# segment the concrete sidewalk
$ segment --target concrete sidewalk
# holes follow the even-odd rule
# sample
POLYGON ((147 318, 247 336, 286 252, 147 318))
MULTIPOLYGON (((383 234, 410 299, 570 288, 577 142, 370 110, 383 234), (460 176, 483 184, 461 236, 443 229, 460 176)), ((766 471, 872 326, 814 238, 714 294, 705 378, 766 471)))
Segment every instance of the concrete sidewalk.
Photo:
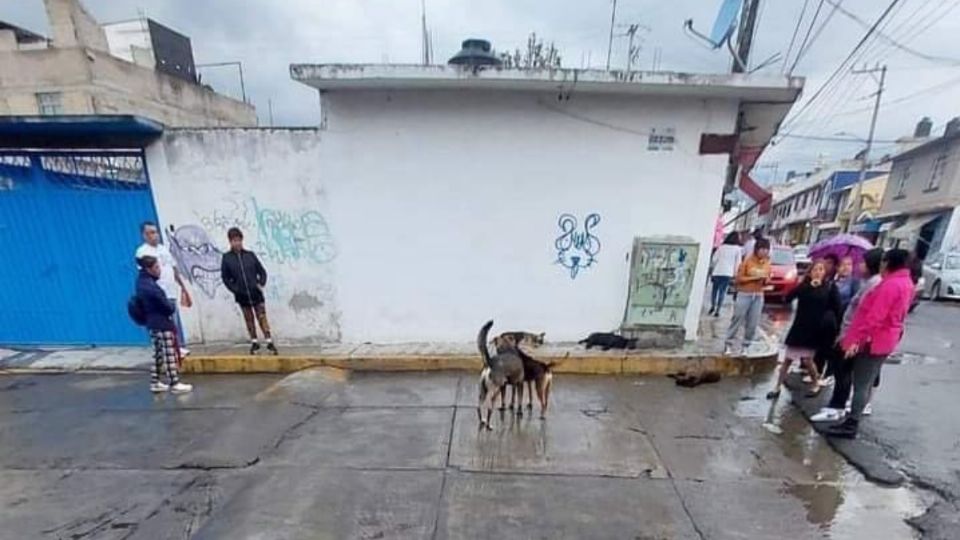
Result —
MULTIPOLYGON (((192 354, 183 362, 183 373, 289 373, 312 367, 327 366, 360 371, 398 371, 479 370, 482 364, 474 343, 332 344, 314 346, 280 346, 281 355, 274 356, 264 353, 254 356, 247 354, 248 344, 236 344, 192 347, 192 354)), ((697 341, 685 343, 681 348, 665 350, 610 351, 588 350, 574 343, 549 343, 533 352, 538 359, 556 363, 555 372, 581 374, 664 374, 682 372, 716 371, 729 375, 747 375, 771 369, 775 362, 778 350, 776 343, 761 329, 759 339, 741 355, 723 356, 723 335, 729 323, 730 307, 723 316, 716 318, 704 316, 701 322, 701 336, 697 341)), ((91 347, 55 349, 0 349, 0 371, 10 372, 104 370, 147 370, 152 360, 152 351, 146 347, 91 347)))

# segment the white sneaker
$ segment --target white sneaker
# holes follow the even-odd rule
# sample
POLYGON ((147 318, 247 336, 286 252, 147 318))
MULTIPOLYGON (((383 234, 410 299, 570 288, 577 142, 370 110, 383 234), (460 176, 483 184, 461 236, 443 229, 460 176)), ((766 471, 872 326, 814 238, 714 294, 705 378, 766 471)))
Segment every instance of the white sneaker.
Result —
POLYGON ((156 393, 160 393, 168 391, 171 388, 166 384, 161 382, 157 382, 150 385, 150 391, 156 393))
POLYGON ((864 416, 868 416, 872 415, 872 404, 868 403, 864 408, 862 412, 863 417, 864 416))
POLYGON ((192 391, 193 387, 192 385, 180 382, 176 383, 178 384, 173 385, 170 389, 172 393, 176 394, 187 393, 192 391))
POLYGON ((188 348, 180 347, 179 352, 181 357, 185 358, 191 354, 191 352, 188 348))
POLYGON ((817 413, 810 417, 810 421, 815 422, 832 422, 841 420, 844 416, 844 412, 840 410, 827 407, 824 407, 817 413))
POLYGON ((813 378, 809 375, 805 375, 804 377, 803 375, 802 382, 808 384, 814 383, 813 382, 813 378))

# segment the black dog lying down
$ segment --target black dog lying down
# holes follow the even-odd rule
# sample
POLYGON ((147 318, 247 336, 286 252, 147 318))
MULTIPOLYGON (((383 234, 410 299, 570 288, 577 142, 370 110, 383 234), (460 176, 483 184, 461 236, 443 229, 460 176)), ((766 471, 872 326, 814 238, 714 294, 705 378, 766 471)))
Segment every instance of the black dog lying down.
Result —
POLYGON ((588 337, 578 343, 584 345, 587 350, 593 347, 598 347, 605 351, 612 349, 637 349, 637 339, 629 339, 613 333, 605 332, 596 332, 590 334, 588 337))

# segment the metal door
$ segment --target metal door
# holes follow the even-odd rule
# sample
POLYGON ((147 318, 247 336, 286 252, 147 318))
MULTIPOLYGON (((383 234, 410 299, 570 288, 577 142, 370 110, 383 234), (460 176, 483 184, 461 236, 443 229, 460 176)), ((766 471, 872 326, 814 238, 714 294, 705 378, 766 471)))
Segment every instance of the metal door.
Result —
POLYGON ((132 292, 135 276, 134 252, 140 240, 139 227, 144 220, 157 220, 142 152, 0 152, 0 344, 41 345, 128 345, 146 343, 145 332, 130 321, 126 313, 126 302, 132 292))

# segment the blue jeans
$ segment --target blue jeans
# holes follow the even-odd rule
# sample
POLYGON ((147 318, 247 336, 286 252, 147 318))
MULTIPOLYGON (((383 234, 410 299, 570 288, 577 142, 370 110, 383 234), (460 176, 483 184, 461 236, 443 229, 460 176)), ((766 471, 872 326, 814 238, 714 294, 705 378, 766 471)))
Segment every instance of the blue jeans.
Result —
POLYGON ((712 276, 711 310, 715 311, 719 311, 723 304, 723 301, 727 293, 728 288, 732 280, 732 276, 712 276))

